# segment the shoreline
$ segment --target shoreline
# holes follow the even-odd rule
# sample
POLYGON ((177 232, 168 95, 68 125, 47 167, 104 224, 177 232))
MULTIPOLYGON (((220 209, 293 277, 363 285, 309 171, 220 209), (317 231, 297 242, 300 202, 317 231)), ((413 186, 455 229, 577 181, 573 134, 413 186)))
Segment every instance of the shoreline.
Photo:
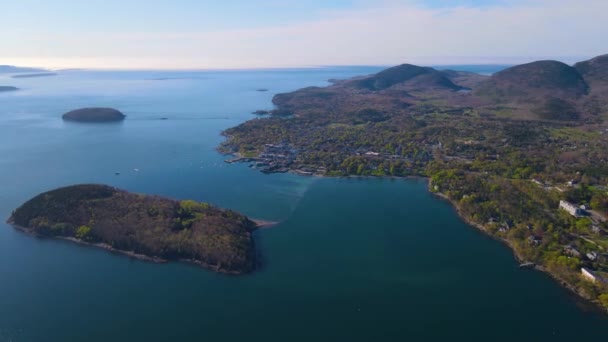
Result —
MULTIPOLYGON (((481 224, 474 222, 464 215, 458 205, 452 201, 449 197, 444 194, 430 191, 430 181, 427 191, 436 197, 449 203, 455 210, 459 218, 467 225, 477 229, 485 235, 495 240, 500 242, 509 247, 516 261, 521 264, 527 262, 526 260, 520 256, 510 241, 504 238, 488 233, 487 229, 481 224)), ((586 295, 586 293, 579 291, 576 287, 564 280, 554 274, 541 265, 534 263, 534 267, 530 267, 534 270, 538 271, 548 276, 564 288, 570 291, 571 294, 576 295, 577 299, 582 300, 587 304, 591 305, 600 312, 606 315, 608 312, 602 305, 593 299, 586 295)))
POLYGON ((129 257, 129 258, 146 262, 157 264, 166 264, 172 261, 182 262, 196 265, 205 269, 228 275, 240 275, 248 273, 246 272, 225 270, 216 265, 212 265, 200 260, 192 259, 177 259, 171 260, 153 256, 151 256, 115 248, 106 243, 94 243, 88 242, 72 237, 56 236, 46 237, 36 233, 33 229, 20 226, 13 223, 14 222, 7 221, 7 223, 17 230, 30 236, 43 239, 46 238, 69 242, 86 247, 91 247, 101 249, 111 253, 129 257))
MULTIPOLYGON (((510 249, 515 260, 521 264, 527 262, 517 251, 511 241, 501 237, 490 234, 484 225, 475 222, 463 214, 458 204, 453 201, 445 194, 431 191, 431 185, 430 178, 426 176, 413 175, 407 176, 362 176, 358 175, 330 176, 320 174, 304 175, 300 174, 293 169, 289 169, 288 172, 298 176, 305 176, 322 178, 365 179, 385 179, 424 180, 427 184, 427 192, 436 197, 449 203, 454 209, 459 217, 464 223, 481 232, 486 236, 502 243, 510 249)), ((608 312, 601 304, 583 292, 578 290, 575 286, 554 274, 541 265, 534 263, 534 266, 530 268, 545 274, 555 281, 561 286, 566 289, 578 299, 583 301, 604 314, 607 314, 608 312)), ((223 155, 241 155, 237 152, 235 153, 226 153, 223 155)))

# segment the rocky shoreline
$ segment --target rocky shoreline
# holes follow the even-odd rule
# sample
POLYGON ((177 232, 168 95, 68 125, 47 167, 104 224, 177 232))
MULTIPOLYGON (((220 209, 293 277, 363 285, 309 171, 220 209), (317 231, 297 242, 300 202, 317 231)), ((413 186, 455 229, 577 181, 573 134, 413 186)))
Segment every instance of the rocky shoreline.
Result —
MULTIPOLYGON (((432 192, 430 189, 431 184, 429 180, 429 186, 428 191, 437 197, 450 203, 458 215, 466 224, 475 228, 491 238, 501 242, 510 248, 514 257, 519 263, 523 263, 527 262, 517 251, 509 240, 488 233, 487 228, 481 224, 475 222, 462 213, 462 211, 458 205, 443 193, 432 192)), ((585 303, 590 304, 600 312, 608 313, 599 302, 590 297, 586 293, 581 291, 571 284, 551 272, 541 265, 535 264, 534 265, 533 269, 541 272, 547 275, 579 298, 585 301, 585 303)))
MULTIPOLYGON (((141 254, 133 251, 129 251, 118 249, 106 243, 94 243, 71 237, 60 236, 50 237, 50 238, 69 242, 84 246, 102 249, 109 252, 125 256, 137 260, 159 264, 169 263, 169 260, 158 257, 141 254)), ((193 264, 206 269, 229 275, 239 275, 244 273, 242 272, 232 271, 220 268, 219 266, 206 263, 200 260, 192 259, 179 259, 175 261, 193 264)), ((36 233, 33 229, 20 226, 10 220, 6 222, 17 230, 34 237, 41 238, 45 237, 36 233)), ((280 223, 279 222, 254 219, 251 220, 257 225, 257 229, 261 229, 270 228, 280 223)))
MULTIPOLYGON (((134 259, 155 263, 167 263, 168 260, 157 257, 153 257, 142 254, 136 253, 132 251, 128 251, 117 249, 108 244, 104 243, 95 243, 89 242, 79 239, 73 237, 57 236, 51 238, 60 240, 67 241, 81 245, 91 247, 99 248, 110 252, 127 256, 134 259)), ((31 236, 40 238, 44 237, 36 233, 33 229, 20 226, 13 223, 9 221, 8 223, 16 229, 31 236)))

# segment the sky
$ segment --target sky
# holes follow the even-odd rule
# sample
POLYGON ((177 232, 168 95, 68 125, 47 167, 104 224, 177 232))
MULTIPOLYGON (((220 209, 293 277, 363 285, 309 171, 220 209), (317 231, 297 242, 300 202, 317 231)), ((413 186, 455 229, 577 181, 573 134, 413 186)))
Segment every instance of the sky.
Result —
POLYGON ((569 63, 608 53, 608 26, 606 19, 608 0, 320 0, 169 0, 0 0, 3 28, 0 32, 0 64, 57 68, 140 69, 217 69, 305 67, 336 65, 389 65, 412 63, 428 65, 447 64, 515 64, 541 59, 558 59, 569 63))

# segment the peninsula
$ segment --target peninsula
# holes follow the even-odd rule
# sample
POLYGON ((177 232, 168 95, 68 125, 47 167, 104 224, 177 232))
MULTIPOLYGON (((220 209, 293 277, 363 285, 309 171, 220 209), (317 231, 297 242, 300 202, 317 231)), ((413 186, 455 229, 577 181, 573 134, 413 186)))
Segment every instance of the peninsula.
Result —
POLYGON ((84 108, 71 111, 66 113, 62 115, 63 120, 69 121, 84 122, 111 122, 122 121, 126 116, 121 112, 115 109, 111 108, 104 108, 98 107, 96 108, 84 108))
POLYGON ((49 72, 44 72, 42 73, 35 73, 23 74, 19 74, 11 76, 13 78, 31 78, 44 77, 57 76, 57 73, 49 72))
POLYGON ((27 73, 39 73, 48 72, 48 70, 39 68, 23 67, 14 66, 10 65, 0 65, 0 74, 6 74, 27 73))
POLYGON ((248 162, 263 172, 293 172, 301 175, 402 177, 420 176, 429 178, 429 190, 450 201, 467 222, 509 245, 524 266, 534 265, 583 297, 608 309, 608 227, 606 220, 608 207, 608 54, 572 66, 556 61, 539 61, 509 68, 490 76, 404 64, 371 75, 345 80, 333 80, 328 87, 311 87, 273 97, 274 108, 268 117, 256 118, 224 131, 227 140, 218 148, 222 152, 239 156, 234 161, 248 162))
POLYGON ((131 193, 104 185, 76 185, 57 189, 43 193, 31 199, 13 211, 8 223, 23 231, 37 236, 59 238, 83 244, 95 246, 141 259, 158 262, 173 260, 189 261, 218 272, 233 274, 240 274, 250 272, 255 268, 256 262, 252 232, 259 226, 255 222, 236 212, 215 207, 209 204, 186 200, 180 201, 154 196, 131 193))

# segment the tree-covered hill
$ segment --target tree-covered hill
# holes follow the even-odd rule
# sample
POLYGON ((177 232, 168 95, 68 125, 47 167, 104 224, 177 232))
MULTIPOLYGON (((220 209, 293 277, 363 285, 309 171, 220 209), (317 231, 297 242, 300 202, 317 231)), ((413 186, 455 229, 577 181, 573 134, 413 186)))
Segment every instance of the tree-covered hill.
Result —
POLYGON ((8 222, 14 225, 39 236, 50 237, 70 237, 89 243, 103 243, 118 251, 124 251, 167 260, 189 260, 194 261, 205 267, 221 272, 232 273, 244 273, 252 271, 255 266, 255 253, 251 232, 256 228, 256 224, 243 215, 233 211, 220 209, 211 205, 188 200, 180 201, 154 196, 135 194, 104 185, 76 185, 58 189, 43 193, 31 199, 15 210, 8 222))

